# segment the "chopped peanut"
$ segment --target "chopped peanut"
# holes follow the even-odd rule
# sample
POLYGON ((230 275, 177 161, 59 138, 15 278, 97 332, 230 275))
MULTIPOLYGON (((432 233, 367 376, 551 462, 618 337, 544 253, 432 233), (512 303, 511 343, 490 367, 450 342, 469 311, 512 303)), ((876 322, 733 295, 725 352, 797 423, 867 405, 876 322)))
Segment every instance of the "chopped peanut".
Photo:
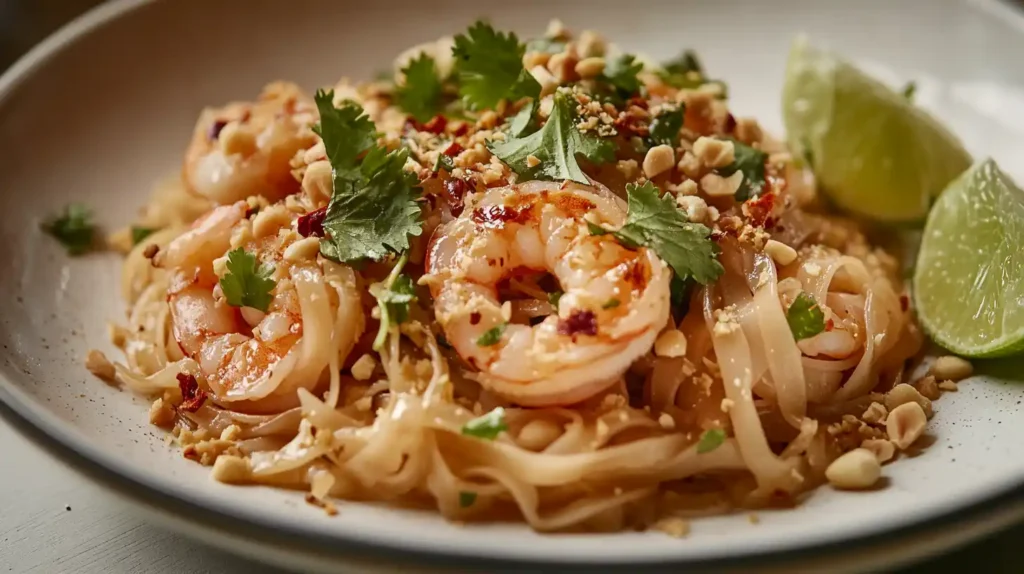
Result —
POLYGON ((743 180, 743 172, 737 171, 730 176, 726 178, 714 173, 710 173, 702 177, 699 184, 706 194, 712 197, 734 196, 743 180))
POLYGON ((702 222, 708 217, 708 207, 705 201, 699 197, 691 195, 681 195, 676 198, 677 203, 683 210, 686 214, 687 218, 692 222, 702 222))
POLYGON ((686 336, 680 331, 676 329, 670 329, 661 333, 655 341, 654 350, 656 355, 662 357, 680 357, 686 355, 687 341, 686 336))
POLYGON ((890 412, 886 420, 886 430, 889 438, 899 449, 904 450, 909 447, 922 435, 927 422, 927 416, 919 404, 915 402, 908 402, 898 406, 890 412))
POLYGON ((723 140, 707 137, 700 137, 693 143, 693 152, 696 156, 703 164, 712 168, 717 168, 724 167, 734 162, 734 146, 731 141, 723 140))
POLYGON ((906 383, 897 385, 885 395, 885 407, 891 411, 901 405, 911 402, 917 403, 930 419, 933 413, 931 401, 923 396, 919 391, 912 386, 906 383))
POLYGON ((247 482, 251 477, 251 468, 248 459, 237 456, 229 455, 220 455, 214 462, 211 474, 214 479, 222 483, 235 484, 247 482))
POLYGON ((600 57, 588 57, 578 62, 575 67, 575 72, 582 78, 590 78, 595 77, 603 73, 606 64, 604 58, 600 57))
POLYGON ((766 242, 764 250, 778 265, 783 266, 788 265, 797 259, 797 252, 790 246, 776 240, 770 239, 766 242))
POLYGON ((369 379, 372 375, 376 366, 376 360, 368 353, 361 356, 352 366, 350 371, 354 379, 362 381, 369 379))
POLYGON ((652 178, 671 169, 675 163, 674 152, 673 147, 666 145, 659 145, 651 148, 647 153, 643 161, 643 172, 646 177, 652 178))
POLYGON ((937 358, 928 372, 938 380, 949 380, 958 381, 968 377, 973 373, 973 368, 969 361, 956 356, 948 355, 937 358))
POLYGON ((845 489, 860 489, 869 488, 876 484, 881 474, 880 464, 874 453, 864 448, 857 448, 840 456, 828 466, 825 473, 829 483, 838 488, 845 489))
POLYGON ((861 448, 868 450, 874 454, 879 463, 884 463, 892 459, 895 454, 895 447, 891 441, 884 439, 866 439, 861 444, 861 448))

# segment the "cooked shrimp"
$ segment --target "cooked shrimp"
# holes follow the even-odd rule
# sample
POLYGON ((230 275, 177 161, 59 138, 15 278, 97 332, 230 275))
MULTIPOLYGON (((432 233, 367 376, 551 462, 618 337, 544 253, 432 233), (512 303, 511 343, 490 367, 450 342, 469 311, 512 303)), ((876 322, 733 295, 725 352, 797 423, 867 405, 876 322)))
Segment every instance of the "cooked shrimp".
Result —
MULTIPOLYGON (((173 333, 182 352, 197 362, 203 378, 215 401, 234 410, 246 412, 276 412, 299 404, 296 390, 300 387, 311 389, 320 383, 340 337, 347 337, 353 342, 361 330, 362 318, 357 296, 343 296, 330 277, 326 277, 315 259, 288 261, 281 255, 294 238, 288 232, 251 241, 243 247, 261 262, 274 266, 272 300, 266 312, 246 307, 239 309, 226 304, 218 283, 215 260, 230 250, 232 229, 245 218, 244 201, 228 206, 221 206, 196 223, 193 229, 173 241, 161 263, 174 275, 168 297, 173 333), (346 324, 358 327, 340 334, 335 327, 336 310, 344 316, 346 324)), ((341 347, 346 355, 351 343, 342 343, 341 347)))
POLYGON ((313 145, 317 139, 311 128, 317 118, 315 106, 294 84, 280 82, 268 85, 255 103, 231 103, 221 109, 204 109, 196 125, 192 140, 186 154, 183 172, 189 190, 218 204, 227 204, 254 195, 262 195, 272 202, 299 190, 299 183, 291 174, 291 161, 296 153, 313 145))
POLYGON ((481 371, 480 383, 487 389, 523 406, 568 405, 595 395, 616 382, 635 359, 649 351, 670 313, 668 268, 650 249, 628 250, 609 235, 596 236, 588 233, 584 215, 618 226, 625 220, 622 206, 609 192, 584 186, 533 182, 485 191, 457 219, 437 228, 429 246, 427 281, 435 298, 435 315, 458 354, 481 371), (506 324, 496 286, 520 270, 547 271, 557 279, 564 293, 554 313, 536 325, 506 324))

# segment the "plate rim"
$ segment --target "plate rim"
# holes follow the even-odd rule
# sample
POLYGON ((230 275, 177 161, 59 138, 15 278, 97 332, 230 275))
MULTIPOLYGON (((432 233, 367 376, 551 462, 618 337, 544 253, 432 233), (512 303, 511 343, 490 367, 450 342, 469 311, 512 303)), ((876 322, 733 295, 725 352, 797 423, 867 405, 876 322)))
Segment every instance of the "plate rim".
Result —
MULTIPOLYGON (((233 534, 288 551, 350 561, 354 558, 369 564, 402 562, 442 567, 479 568, 515 567, 540 568, 557 565, 561 569, 600 566, 608 568, 651 569, 672 566, 731 569, 755 566, 761 568, 787 562, 882 546, 897 537, 911 537, 997 515, 1024 518, 1024 475, 1019 477, 975 500, 916 513, 910 519, 860 535, 823 537, 807 543, 798 543, 774 549, 724 548, 719 556, 666 557, 660 553, 647 560, 630 557, 610 562, 608 557, 597 559, 584 556, 537 557, 487 556, 467 548, 432 549, 380 539, 363 540, 313 527, 305 528, 269 521, 268 515, 224 505, 211 505, 186 491, 152 479, 76 435, 70 426, 0 373, 0 416, 27 438, 80 473, 138 503, 169 514, 184 522, 201 522, 210 527, 221 527, 233 534)), ((69 22, 24 54, 0 78, 0 105, 7 101, 24 81, 59 52, 107 24, 157 0, 113 0, 97 6, 69 22)), ((1024 31, 1024 12, 999 2, 1006 12, 1011 12, 1024 31)))

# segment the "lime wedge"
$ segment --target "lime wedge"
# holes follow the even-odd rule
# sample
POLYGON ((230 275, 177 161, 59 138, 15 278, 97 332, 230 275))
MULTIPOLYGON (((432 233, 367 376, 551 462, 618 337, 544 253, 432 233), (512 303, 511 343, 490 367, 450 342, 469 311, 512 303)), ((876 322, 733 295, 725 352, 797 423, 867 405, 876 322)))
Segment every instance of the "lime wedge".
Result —
POLYGON ((809 161, 823 193, 842 209, 864 217, 885 222, 911 222, 924 220, 933 197, 970 165, 971 159, 955 136, 905 97, 865 74, 849 63, 809 46, 804 38, 797 38, 789 54, 783 95, 783 114, 791 150, 809 161))
POLYGON ((938 199, 928 216, 916 265, 914 280, 914 296, 917 313, 925 330, 935 342, 958 354, 970 357, 995 357, 1008 355, 1024 349, 1024 193, 990 158, 976 164, 951 183, 938 199))

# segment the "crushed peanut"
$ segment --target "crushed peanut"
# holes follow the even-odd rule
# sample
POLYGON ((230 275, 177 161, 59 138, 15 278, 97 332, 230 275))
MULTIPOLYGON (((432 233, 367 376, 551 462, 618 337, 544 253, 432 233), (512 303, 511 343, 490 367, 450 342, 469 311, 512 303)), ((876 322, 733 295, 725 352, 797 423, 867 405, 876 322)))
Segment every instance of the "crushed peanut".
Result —
POLYGON ((656 356, 673 358, 685 356, 687 347, 687 340, 685 334, 676 329, 669 329, 662 332, 655 341, 654 348, 656 356))
POLYGON ((698 159, 705 165, 712 168, 719 168, 727 166, 734 162, 734 144, 730 141, 701 136, 693 143, 693 152, 698 159))
POLYGON ((931 366, 928 372, 938 380, 947 380, 958 381, 969 377, 973 372, 973 368, 970 362, 957 356, 948 355, 937 358, 931 366))
POLYGON ((86 354, 85 366, 92 374, 105 381, 110 382, 114 382, 116 372, 114 366, 107 358, 104 353, 96 349, 92 349, 86 354))
POLYGON ((643 171, 645 176, 649 178, 653 178, 671 169, 675 163, 674 152, 673 147, 666 145, 659 145, 651 148, 647 153, 643 161, 643 171))
POLYGON ((886 430, 890 441, 901 450, 907 449, 923 434, 927 421, 927 416, 919 404, 915 402, 907 402, 891 410, 886 420, 886 430))
POLYGON ((876 484, 881 474, 881 467, 875 453, 863 448, 857 448, 844 454, 831 463, 826 469, 825 474, 830 484, 838 488, 852 490, 870 488, 876 484))
POLYGON ((797 252, 790 246, 773 239, 769 239, 765 242, 764 250, 778 265, 783 266, 789 265, 795 261, 797 257, 797 252))

